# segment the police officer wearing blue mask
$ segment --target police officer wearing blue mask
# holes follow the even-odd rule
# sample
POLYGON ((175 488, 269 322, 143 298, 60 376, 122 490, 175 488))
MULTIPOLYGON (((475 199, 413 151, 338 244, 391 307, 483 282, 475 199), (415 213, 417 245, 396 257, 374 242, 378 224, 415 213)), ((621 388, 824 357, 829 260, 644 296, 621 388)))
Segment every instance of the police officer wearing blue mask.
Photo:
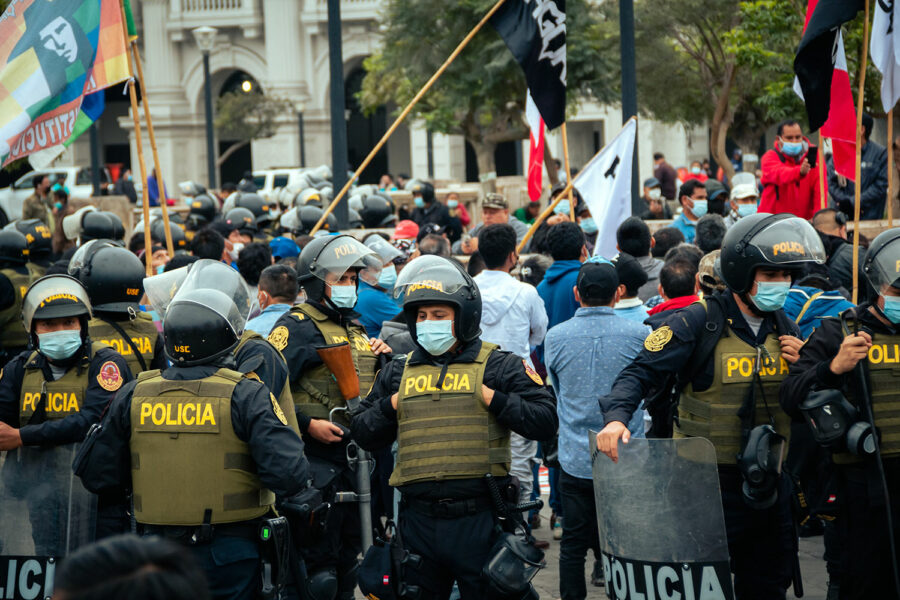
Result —
POLYGON ((798 357, 802 343, 797 326, 781 311, 793 276, 804 264, 825 262, 820 238, 809 223, 791 215, 758 213, 740 219, 725 235, 720 256, 722 278, 728 289, 678 311, 646 338, 642 352, 618 376, 609 394, 599 400, 607 423, 597 438, 598 449, 617 460, 619 440, 627 444, 630 437, 626 425, 642 400, 654 389, 678 390, 678 395, 658 394, 663 401, 648 407, 654 419, 654 427, 676 437, 706 437, 715 446, 736 598, 784 599, 791 580, 796 548, 790 505, 790 481, 781 475, 780 459, 762 466, 754 462, 760 446, 750 446, 753 440, 766 440, 774 450, 790 433, 791 418, 778 406, 778 387, 798 357))
POLYGON ((538 375, 518 356, 480 340, 481 298, 476 284, 459 265, 443 257, 428 255, 413 260, 402 269, 394 289, 395 297, 403 296, 403 312, 417 348, 410 355, 393 359, 380 372, 360 411, 352 418, 353 438, 366 450, 376 451, 398 441, 398 453, 390 481, 401 493, 399 528, 406 549, 422 561, 403 567, 403 583, 421 588, 421 600, 447 598, 455 580, 463 600, 492 597, 489 578, 483 574, 498 536, 485 474, 492 474, 503 491, 511 484, 509 439, 511 430, 531 440, 546 440, 555 434, 558 424, 554 400, 538 375))
MULTIPOLYGON (((361 316, 355 309, 361 279, 376 286, 384 264, 382 258, 365 245, 348 235, 317 237, 305 246, 299 257, 297 265, 298 280, 306 295, 306 301, 295 305, 276 322, 267 339, 282 353, 288 365, 290 386, 298 423, 305 443, 314 485, 322 490, 326 501, 333 501, 334 492, 355 491, 355 474, 348 468, 347 453, 349 419, 341 412, 332 413, 332 409, 345 407, 346 403, 334 376, 318 355, 316 348, 346 342, 350 344, 360 388, 364 393, 370 389, 379 367, 379 355, 391 353, 390 347, 371 336, 356 322, 361 316)), ((357 506, 349 503, 333 504, 327 520, 324 537, 320 542, 303 550, 309 576, 308 595, 315 600, 331 600, 335 598, 352 598, 356 582, 357 556, 361 549, 359 512, 357 506)))
POLYGON ((899 598, 895 585, 890 543, 889 512, 893 519, 895 546, 900 545, 897 524, 900 519, 900 427, 895 416, 900 406, 900 389, 897 385, 900 341, 900 227, 882 232, 870 243, 862 269, 877 295, 874 299, 849 309, 838 318, 824 319, 807 341, 781 390, 781 403, 789 414, 798 418, 808 395, 817 389, 842 391, 858 414, 845 427, 867 425, 871 413, 891 502, 887 507, 874 448, 862 449, 849 443, 851 437, 845 434, 838 443, 829 446, 836 468, 840 502, 836 522, 842 529, 842 565, 839 586, 841 598, 899 598), (866 379, 867 395, 862 392, 860 362, 866 379))

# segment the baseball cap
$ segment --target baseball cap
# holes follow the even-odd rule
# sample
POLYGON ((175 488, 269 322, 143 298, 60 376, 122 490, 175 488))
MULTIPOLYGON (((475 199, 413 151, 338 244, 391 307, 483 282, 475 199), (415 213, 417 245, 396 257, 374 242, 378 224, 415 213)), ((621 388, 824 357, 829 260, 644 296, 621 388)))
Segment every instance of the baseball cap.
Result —
POLYGON ((658 179, 654 177, 646 178, 643 183, 643 187, 650 188, 657 187, 661 187, 661 183, 658 179))
POLYGON ((730 195, 730 199, 734 200, 758 196, 758 188, 753 184, 736 184, 732 189, 730 195))
POLYGON ((419 243, 426 235, 432 234, 441 235, 446 229, 437 224, 433 223, 426 223, 420 227, 418 233, 416 237, 416 243, 419 243))
POLYGON ((269 245, 271 250, 272 256, 277 260, 288 257, 298 257, 301 251, 300 247, 292 240, 285 237, 276 237, 270 241, 269 245))
POLYGON ((508 209, 509 207, 508 202, 502 194, 496 193, 488 193, 485 197, 482 203, 482 208, 508 209))
POLYGON ((620 285, 624 284, 629 291, 635 291, 648 281, 648 275, 636 258, 629 254, 622 252, 613 260, 620 285))
POLYGON ((581 299, 587 301, 608 298, 614 294, 619 285, 619 279, 614 266, 608 262, 585 262, 579 269, 576 285, 581 299))
POLYGON ((721 267, 717 268, 717 263, 720 263, 719 259, 721 251, 717 249, 703 256, 699 264, 698 271, 698 278, 701 284, 716 291, 723 291, 727 288, 719 272, 721 267))
POLYGON ((415 239, 419 232, 419 226, 411 220, 402 220, 397 223, 392 237, 394 240, 403 239, 415 239))

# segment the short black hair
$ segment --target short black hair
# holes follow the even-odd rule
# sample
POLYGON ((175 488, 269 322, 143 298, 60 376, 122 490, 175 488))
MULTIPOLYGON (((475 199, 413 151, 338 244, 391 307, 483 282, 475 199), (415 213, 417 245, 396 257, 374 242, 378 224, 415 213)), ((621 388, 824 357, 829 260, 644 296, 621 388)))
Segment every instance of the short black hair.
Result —
POLYGON ((687 259, 680 258, 666 262, 660 272, 659 279, 665 296, 670 299, 694 295, 696 288, 696 275, 698 271, 697 266, 691 261, 687 259))
POLYGON ((157 537, 142 538, 132 534, 126 534, 107 538, 81 548, 69 555, 57 568, 54 585, 60 596, 69 600, 112 600, 122 598, 138 600, 206 600, 209 596, 206 579, 191 553, 184 547, 171 541, 157 537))
POLYGON ((296 267, 298 260, 299 256, 290 256, 288 257, 284 257, 276 261, 275 265, 280 265, 288 267, 292 269, 296 272, 296 267))
POLYGON ((713 251, 721 248, 722 244, 727 228, 723 218, 717 214, 707 214, 700 218, 696 225, 696 230, 694 242, 705 255, 713 251))
POLYGON ((296 272, 293 268, 281 264, 277 264, 266 267, 260 274, 258 284, 259 290, 267 292, 272 298, 287 300, 292 304, 299 293, 299 287, 296 272))
POLYGON ((696 189, 701 188, 705 189, 705 185, 696 179, 690 179, 682 184, 679 190, 678 196, 679 202, 683 196, 691 197, 696 189))
POLYGON ((33 177, 32 178, 32 184, 34 189, 36 189, 43 181, 45 177, 49 177, 45 174, 40 174, 33 177))
POLYGON ((133 234, 129 240, 128 247, 129 250, 136 255, 139 255, 144 249, 145 245, 145 241, 144 232, 138 232, 133 234))
POLYGON ((650 255, 651 245, 651 237, 650 230, 646 223, 639 217, 632 216, 626 219, 621 223, 616 232, 616 240, 620 251, 635 257, 643 257, 650 255))
POLYGON ((783 129, 788 126, 801 125, 796 119, 789 118, 780 122, 777 127, 777 135, 780 136, 783 134, 783 129))
POLYGON ((175 256, 165 265, 164 272, 168 272, 191 264, 199 260, 197 257, 183 252, 176 252, 175 256))
POLYGON ((614 261, 619 282, 626 287, 625 298, 632 298, 638 295, 639 288, 648 282, 649 277, 646 272, 634 256, 621 251, 614 261))
POLYGON ((685 238, 682 231, 674 227, 664 227, 656 231, 653 235, 655 242, 651 252, 653 257, 658 258, 663 258, 670 249, 684 242, 685 238))
POLYGON ((206 227, 196 232, 191 242, 191 253, 201 259, 205 258, 217 261, 221 260, 225 247, 225 238, 217 231, 209 227, 206 227))
POLYGON ((664 262, 668 262, 681 259, 688 260, 692 262, 695 266, 695 268, 699 269, 699 264, 703 256, 703 252, 695 245, 686 243, 681 243, 669 250, 664 257, 664 262))
POLYGON ((433 234, 427 234, 421 241, 417 247, 421 255, 436 255, 449 258, 451 254, 451 249, 449 241, 444 236, 433 234))
POLYGON ((238 270, 249 286, 258 286, 260 275, 265 268, 272 265, 272 257, 269 245, 265 243, 258 242, 248 244, 240 251, 236 262, 238 270))
POLYGON ((864 135, 864 139, 868 141, 874 126, 874 120, 872 116, 866 112, 863 112, 862 117, 862 125, 865 130, 864 135))
POLYGON ((524 282, 535 287, 543 280, 546 272, 552 263, 548 256, 540 254, 529 256, 523 263, 519 272, 519 279, 524 282))
POLYGON ((469 256, 469 260, 466 266, 467 273, 472 277, 476 276, 486 268, 486 263, 480 251, 475 251, 469 256))
POLYGON ((657 152, 653 154, 653 160, 665 159, 664 158, 664 154, 659 152, 657 152))
POLYGON ((560 260, 576 260, 580 259, 585 243, 585 237, 579 225, 571 221, 565 221, 558 224, 551 226, 547 235, 547 240, 551 256, 555 261, 560 260))
POLYGON ((517 240, 515 231, 511 225, 505 223, 490 225, 481 229, 478 234, 478 250, 483 259, 486 269, 496 269, 502 267, 511 253, 515 252, 517 240))

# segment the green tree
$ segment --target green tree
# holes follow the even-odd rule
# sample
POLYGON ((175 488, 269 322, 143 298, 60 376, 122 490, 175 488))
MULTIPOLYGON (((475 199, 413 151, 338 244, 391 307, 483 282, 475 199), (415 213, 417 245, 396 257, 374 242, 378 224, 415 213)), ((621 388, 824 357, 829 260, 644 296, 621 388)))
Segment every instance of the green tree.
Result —
POLYGON ((217 159, 217 166, 221 166, 232 154, 252 141, 271 137, 276 133, 278 117, 293 109, 289 100, 271 96, 258 92, 247 93, 237 91, 227 93, 219 97, 216 102, 216 115, 213 123, 220 139, 235 140, 217 159))
MULTIPOLYGON (((523 73, 500 37, 490 25, 486 25, 412 111, 411 117, 422 119, 430 131, 463 136, 475 149, 480 175, 495 171, 494 153, 499 143, 528 138, 528 128, 524 119, 525 81, 523 73)), ((487 13, 494 0, 461 0, 449 3, 439 0, 388 0, 381 18, 382 48, 365 60, 366 75, 360 94, 361 105, 369 111, 386 104, 405 106, 476 23, 487 13)), ((599 0, 567 0, 567 57, 568 113, 574 114, 579 100, 590 97, 604 104, 616 98, 613 77, 617 70, 618 56, 600 51, 604 45, 598 12, 599 0)))

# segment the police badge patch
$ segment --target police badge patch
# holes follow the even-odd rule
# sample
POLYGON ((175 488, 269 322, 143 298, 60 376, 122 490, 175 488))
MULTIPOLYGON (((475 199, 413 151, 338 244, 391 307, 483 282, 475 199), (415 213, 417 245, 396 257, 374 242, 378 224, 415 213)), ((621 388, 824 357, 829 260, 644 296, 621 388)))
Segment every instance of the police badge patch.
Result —
POLYGON ((116 391, 122 386, 123 380, 118 365, 112 361, 106 361, 101 367, 96 379, 103 389, 111 392, 116 391))
POLYGON ((277 401, 274 395, 270 391, 270 397, 273 407, 274 412, 279 421, 284 425, 288 425, 286 417, 283 411, 277 401))
POLYGON ((278 326, 269 335, 267 339, 275 348, 281 351, 285 348, 288 342, 289 332, 286 326, 278 326))
POLYGON ((662 326, 649 334, 645 340, 644 344, 644 348, 651 352, 657 352, 663 349, 666 344, 673 338, 673 332, 669 326, 662 326))
POLYGON ((539 385, 543 385, 544 383, 542 379, 538 373, 523 359, 523 364, 525 368, 526 373, 532 381, 539 385))

